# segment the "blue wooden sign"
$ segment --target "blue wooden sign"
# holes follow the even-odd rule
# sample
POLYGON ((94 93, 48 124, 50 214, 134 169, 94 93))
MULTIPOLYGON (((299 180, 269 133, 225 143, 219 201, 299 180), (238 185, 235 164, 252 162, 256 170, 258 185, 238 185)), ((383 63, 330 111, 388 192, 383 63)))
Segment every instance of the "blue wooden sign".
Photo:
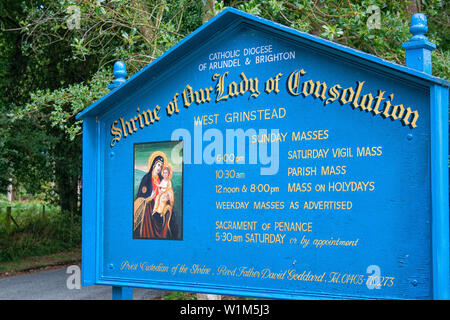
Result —
POLYGON ((408 68, 233 9, 226 9, 151 64, 127 80, 124 63, 117 63, 111 92, 77 116, 83 120, 83 237, 82 269, 84 285, 111 285, 115 287, 139 287, 287 299, 449 299, 448 141, 448 82, 431 75, 431 50, 435 47, 425 38, 426 21, 423 15, 414 15, 411 41, 405 44, 408 68))

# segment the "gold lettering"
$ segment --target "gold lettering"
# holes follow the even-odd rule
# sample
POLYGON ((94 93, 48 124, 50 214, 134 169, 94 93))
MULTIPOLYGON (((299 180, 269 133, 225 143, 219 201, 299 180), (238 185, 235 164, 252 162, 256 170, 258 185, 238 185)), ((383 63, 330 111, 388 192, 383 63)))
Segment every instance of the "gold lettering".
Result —
POLYGON ((125 139, 128 136, 127 131, 128 128, 128 133, 131 134, 134 132, 132 131, 130 123, 126 121, 121 117, 120 120, 122 127, 122 131, 124 135, 125 139))
POLYGON ((133 132, 136 132, 137 130, 137 128, 135 124, 135 120, 137 120, 137 117, 133 118, 130 119, 130 123, 131 123, 133 128, 133 132))
POLYGON ((228 71, 223 74, 224 75, 217 74, 217 73, 212 76, 212 80, 214 81, 218 80, 215 87, 217 96, 216 97, 216 102, 221 101, 219 100, 224 100, 228 99, 229 96, 227 95, 223 96, 225 89, 224 82, 224 78, 227 76, 228 72, 228 71))
POLYGON ((178 93, 175 93, 175 94, 172 101, 170 101, 166 109, 168 116, 170 116, 174 113, 179 113, 179 111, 177 103, 177 99, 178 93))
POLYGON ((408 125, 412 128, 416 128, 417 126, 417 124, 416 123, 419 117, 418 111, 412 111, 409 107, 406 109, 406 113, 402 120, 401 120, 404 125, 408 125), (410 121, 411 114, 413 117, 412 121, 410 121))
POLYGON ((114 137, 111 141, 111 142, 110 146, 112 147, 118 142, 119 142, 122 136, 122 130, 119 128, 115 127, 115 123, 116 125, 118 122, 116 119, 111 126, 111 135, 115 136, 114 137))
POLYGON ((302 93, 303 97, 307 97, 309 95, 313 93, 314 89, 314 84, 312 80, 307 80, 309 81, 304 82, 302 88, 302 93), (309 89, 307 92, 307 87, 309 87, 309 89))
POLYGON ((143 111, 142 113, 144 117, 144 122, 146 126, 147 124, 147 126, 153 123, 154 121, 152 112, 149 108, 147 111, 143 111))
POLYGON ((160 116, 158 115, 160 110, 160 106, 158 105, 157 105, 154 110, 153 112, 154 118, 157 122, 158 121, 160 120, 160 116))
POLYGON ((192 87, 191 87, 188 83, 182 93, 184 107, 188 108, 194 100, 192 87))
POLYGON ((228 93, 230 97, 234 97, 239 95, 238 88, 238 87, 237 83, 233 81, 233 82, 230 83, 228 87, 228 93))
POLYGON ((195 102, 198 106, 198 104, 202 104, 206 102, 210 102, 210 100, 209 89, 212 91, 212 88, 208 88, 203 89, 198 89, 200 90, 194 92, 195 98, 195 102))
POLYGON ((359 106, 360 106, 362 110, 369 111, 373 110, 372 109, 371 105, 372 105, 374 99, 372 95, 370 93, 363 96, 362 97, 359 106))
POLYGON ((352 105, 355 109, 359 107, 358 101, 363 85, 366 82, 364 81, 359 81, 358 80, 357 85, 355 96, 352 102, 352 105))
POLYGON ((345 89, 342 92, 340 100, 339 100, 342 105, 346 104, 351 101, 353 100, 355 93, 353 89, 353 88, 350 87, 345 89), (351 92, 350 93, 349 97, 346 96, 348 96, 347 92, 351 92))
POLYGON ((295 96, 297 96, 301 94, 302 93, 298 92, 299 88, 300 77, 307 73, 302 69, 298 71, 297 70, 291 73, 288 78, 287 83, 288 92, 292 95, 295 96))
MULTIPOLYGON (((337 100, 342 104, 351 104, 353 109, 359 108, 374 115, 380 115, 385 119, 400 120, 403 126, 408 126, 412 129, 417 127, 419 112, 401 104, 393 104, 394 93, 390 94, 388 98, 384 97, 386 91, 378 89, 376 97, 369 93, 362 95, 362 91, 365 81, 357 81, 355 86, 344 89, 339 84, 329 87, 326 82, 317 81, 310 79, 300 83, 300 78, 306 74, 305 69, 297 69, 289 74, 286 84, 289 95, 306 97, 311 96, 315 99, 319 98, 326 105, 337 100), (384 109, 380 108, 382 101, 384 109)), ((240 82, 235 81, 225 84, 225 79, 228 75, 228 71, 222 74, 214 73, 211 79, 216 82, 214 88, 212 86, 197 90, 195 90, 187 83, 180 96, 186 109, 194 103, 198 105, 212 102, 211 92, 216 91, 215 103, 233 97, 243 96, 249 91, 249 98, 256 98, 260 95, 258 78, 248 78, 244 72, 240 72, 240 82)), ((136 115, 125 122, 123 117, 113 121, 110 128, 110 133, 113 137, 110 143, 111 147, 117 144, 121 139, 161 119, 160 113, 161 107, 158 105, 152 110, 141 111, 138 106, 136 115)), ((263 120, 277 118, 282 118, 286 115, 286 111, 283 107, 278 110, 261 109, 240 113, 235 112, 225 114, 225 122, 248 121, 259 119, 263 120)), ((280 90, 279 83, 282 73, 278 73, 275 77, 269 78, 265 83, 264 92, 278 94, 280 90)), ((178 100, 179 93, 175 93, 171 101, 167 104, 166 111, 168 117, 179 113, 178 100)), ((292 133, 292 141, 307 140, 315 139, 315 132, 292 133)), ((211 115, 194 118, 196 123, 201 122, 205 124, 217 123, 217 113, 214 120, 211 115)), ((306 189, 309 193, 309 186, 302 185, 294 190, 294 184, 287 189, 291 192, 306 189)))
POLYGON ((382 114, 382 115, 384 118, 388 118, 390 117, 389 110, 390 112, 391 102, 392 100, 394 95, 392 93, 389 97, 390 100, 386 101, 385 104, 385 108, 383 113, 382 114))
POLYGON ((252 78, 248 79, 245 75, 243 71, 240 75, 240 76, 242 80, 239 85, 239 91, 242 96, 246 91, 250 91, 251 95, 250 94, 249 99, 252 97, 254 98, 258 97, 260 93, 258 88, 259 82, 257 78, 252 78))
POLYGON ((403 115, 405 110, 404 106, 401 104, 393 106, 393 107, 391 115, 392 119, 395 120, 402 118, 403 115))
POLYGON ((382 99, 383 100, 384 100, 383 96, 385 92, 385 91, 378 90, 378 94, 376 98, 375 97, 376 101, 375 106, 373 110, 372 111, 373 114, 377 115, 382 112, 380 110, 379 112, 379 107, 382 99))
POLYGON ((140 110, 141 109, 137 108, 138 115, 139 125, 141 129, 145 127, 144 126, 143 120, 141 114, 139 114, 140 110))
POLYGON ((328 92, 328 93, 331 97, 332 98, 328 98, 325 102, 325 106, 326 105, 329 103, 336 101, 339 97, 339 91, 343 88, 338 84, 330 88, 330 89, 328 92))
POLYGON ((275 78, 270 78, 266 81, 265 86, 265 92, 268 93, 275 92, 276 94, 279 93, 279 80, 282 75, 280 72, 275 78))
POLYGON ((326 98, 325 93, 327 89, 327 86, 325 82, 323 82, 317 81, 315 85, 314 95, 312 95, 316 98, 319 98, 319 96, 321 100, 325 100, 326 98), (320 89, 322 89, 320 93, 319 92, 320 89))

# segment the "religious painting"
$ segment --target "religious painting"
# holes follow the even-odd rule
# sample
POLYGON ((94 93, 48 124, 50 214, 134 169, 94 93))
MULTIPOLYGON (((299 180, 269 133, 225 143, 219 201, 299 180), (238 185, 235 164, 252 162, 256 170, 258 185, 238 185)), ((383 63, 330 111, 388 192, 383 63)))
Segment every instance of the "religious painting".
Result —
POLYGON ((133 222, 133 239, 151 239, 182 240, 182 216, 183 212, 182 201, 183 164, 182 159, 183 145, 183 141, 168 141, 164 142, 139 143, 134 145, 134 167, 133 222))

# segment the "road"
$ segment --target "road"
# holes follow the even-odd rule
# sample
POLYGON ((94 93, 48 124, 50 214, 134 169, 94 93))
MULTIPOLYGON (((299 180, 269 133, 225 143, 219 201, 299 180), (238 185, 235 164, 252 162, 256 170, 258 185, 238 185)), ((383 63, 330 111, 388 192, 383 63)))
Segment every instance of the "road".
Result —
MULTIPOLYGON (((67 274, 67 267, 20 275, 12 276, 0 279, 0 300, 112 300, 112 288, 109 286, 93 286, 69 289, 67 283, 71 273, 67 274)), ((168 292, 157 290, 134 288, 133 295, 133 300, 152 300, 157 299, 168 292)))

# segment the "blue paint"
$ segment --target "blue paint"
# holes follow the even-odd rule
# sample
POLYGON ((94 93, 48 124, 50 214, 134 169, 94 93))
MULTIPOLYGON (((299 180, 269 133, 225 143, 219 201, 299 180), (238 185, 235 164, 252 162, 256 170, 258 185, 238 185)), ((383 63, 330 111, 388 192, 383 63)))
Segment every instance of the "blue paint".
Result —
MULTIPOLYGON (((424 67, 409 59, 406 67, 231 9, 226 9, 162 56, 77 116, 83 119, 83 285, 112 285, 119 296, 120 287, 137 287, 287 299, 448 299, 449 280, 448 185, 447 157, 448 153, 448 82, 423 72, 424 67), (154 142, 183 140, 182 203, 174 208, 181 218, 182 238, 177 240, 133 239, 134 201, 147 161, 137 158, 135 147, 154 142), (245 164, 208 164, 205 157, 194 155, 195 150, 205 151, 214 139, 203 137, 201 146, 191 138, 204 134, 222 133, 225 140, 228 129, 277 131, 286 134, 287 140, 278 145, 280 153, 277 174, 261 176, 261 170, 270 167, 264 160, 252 165, 246 153, 245 164), (224 74, 226 84, 243 82, 242 71, 246 78, 259 80, 258 92, 253 98, 250 91, 217 102, 213 73, 224 74), (326 84, 328 89, 336 85, 341 86, 339 100, 324 104, 332 96, 328 90, 322 98, 319 89, 296 95, 287 79, 300 69, 298 93, 304 88, 326 84), (345 175, 288 176, 288 172, 294 168, 332 166, 345 167, 345 175), (248 191, 231 194, 217 192, 217 185, 232 187, 252 184, 277 186, 273 193, 248 191), (241 55, 232 67, 210 70, 211 63, 225 61, 214 59, 214 53, 240 50, 241 55), (188 86, 194 90, 210 90, 211 101, 185 106, 182 97, 188 86), (389 100, 391 110, 398 110, 386 119, 379 114, 362 110, 362 97, 371 106, 369 94, 384 107, 389 100), (275 231, 275 225, 280 222, 311 223, 312 231, 275 231), (233 230, 216 228, 221 220, 227 227, 233 222, 257 221, 256 230, 233 230), (321 150, 327 157, 318 158, 288 159, 295 150, 321 150), (343 201, 350 210, 312 209, 320 201, 343 201), (242 179, 217 179, 217 171, 231 169, 246 174, 242 179), (283 201, 283 209, 256 209, 253 201, 283 201), (249 209, 218 209, 218 203, 228 201, 249 202, 249 209), (292 133, 315 130, 317 140, 292 141, 292 133), (273 61, 257 63, 263 54, 245 55, 245 50, 251 48, 271 52, 273 61), (382 273, 382 289, 365 285, 375 269, 382 273), (219 120, 216 125, 195 126, 194 118, 215 115, 219 120), (137 129, 114 142, 113 125, 126 130, 127 122, 131 131, 133 121, 137 129), (228 123, 226 116, 246 111, 255 119, 228 123), (407 109, 418 112, 417 127, 400 119, 407 109), (250 113, 264 108, 286 116, 267 120, 259 118, 266 113, 250 113), (277 238, 260 238, 253 233, 284 235, 283 243, 263 243, 277 238), (305 183, 310 192, 289 192, 291 182, 305 183), (332 157, 336 149, 347 152, 350 148, 353 157, 332 157), (360 147, 368 147, 373 156, 357 156, 360 147), (179 110, 169 115, 167 107, 176 102, 179 110), (144 126, 143 121, 150 114, 159 118, 144 126), (312 246, 313 239, 326 240, 321 248, 312 246), (351 241, 347 246, 334 244, 338 239, 351 241), (357 187, 360 191, 342 191, 342 187, 357 187), (237 238, 227 238, 229 233, 242 236, 242 242, 237 238), (315 185, 325 185, 325 191, 315 191, 315 185), (311 243, 303 248, 301 240, 310 239, 311 243), (290 208, 290 204, 297 202, 298 208, 290 208), (265 232, 262 224, 271 225, 265 232), (351 94, 353 101, 345 101, 351 94), (322 139, 317 138, 321 129, 322 139)), ((409 43, 422 41, 426 31, 420 16, 413 19, 413 39, 409 43)), ((235 147, 235 154, 240 146, 248 149, 254 144, 247 140, 235 147)), ((124 81, 125 73, 115 74, 124 81)))
POLYGON ((86 286, 95 284, 97 278, 96 269, 98 264, 97 251, 97 219, 97 181, 96 177, 97 167, 97 159, 95 151, 98 147, 97 134, 97 129, 95 118, 87 118, 83 120, 83 170, 82 175, 83 179, 82 198, 82 261, 82 284, 86 286))
POLYGON ((112 289, 112 299, 115 300, 133 300, 133 288, 118 286, 113 286, 112 289))
POLYGON ((233 8, 226 8, 221 12, 170 49, 146 67, 129 78, 125 86, 127 89, 111 92, 78 114, 76 119, 81 119, 85 116, 89 115, 94 116, 104 112, 110 105, 110 98, 114 100, 114 104, 127 97, 126 92, 135 90, 139 82, 144 81, 148 81, 170 66, 173 61, 176 61, 196 48, 199 43, 206 41, 221 31, 245 20, 246 23, 262 28, 267 29, 282 36, 304 44, 346 59, 353 59, 366 66, 374 68, 382 72, 386 70, 398 77, 405 79, 412 79, 419 82, 430 82, 439 84, 449 88, 450 82, 446 80, 394 63, 364 52, 306 33, 297 30, 247 13, 233 8))
POLYGON ((436 46, 433 42, 432 44, 424 34, 428 31, 427 20, 425 15, 421 13, 415 13, 411 18, 411 24, 410 31, 413 35, 409 42, 403 43, 402 47, 406 50, 406 62, 407 66, 418 70, 431 75, 432 73, 432 57, 431 55, 432 51, 436 49, 436 46))
POLYGON ((449 152, 448 147, 449 143, 448 130, 449 117, 448 116, 448 108, 449 94, 447 89, 437 86, 431 87, 431 113, 432 129, 431 134, 432 148, 431 152, 432 206, 433 210, 432 231, 433 255, 433 293, 435 299, 450 299, 450 277, 449 273, 450 267, 449 261, 450 259, 449 254, 450 250, 449 245, 449 195, 448 188, 449 184, 448 157, 449 152))
POLYGON ((126 66, 124 62, 122 61, 117 61, 114 65, 113 71, 115 78, 112 84, 108 85, 108 89, 113 90, 118 87, 124 83, 125 83, 126 79, 125 79, 127 74, 126 70, 126 66))
MULTIPOLYGON (((432 147, 431 151, 432 209, 432 239, 433 261, 433 297, 436 299, 449 299, 450 295, 449 262, 449 215, 448 210, 449 206, 448 191, 448 163, 447 159, 448 151, 448 90, 442 87, 436 85, 431 87, 431 135, 432 147)), ((432 64, 431 53, 437 46, 429 41, 425 34, 428 30, 426 15, 419 13, 412 15, 410 31, 413 35, 408 43, 404 43, 403 47, 406 51, 406 60, 407 66, 429 74, 432 74, 432 64)))

